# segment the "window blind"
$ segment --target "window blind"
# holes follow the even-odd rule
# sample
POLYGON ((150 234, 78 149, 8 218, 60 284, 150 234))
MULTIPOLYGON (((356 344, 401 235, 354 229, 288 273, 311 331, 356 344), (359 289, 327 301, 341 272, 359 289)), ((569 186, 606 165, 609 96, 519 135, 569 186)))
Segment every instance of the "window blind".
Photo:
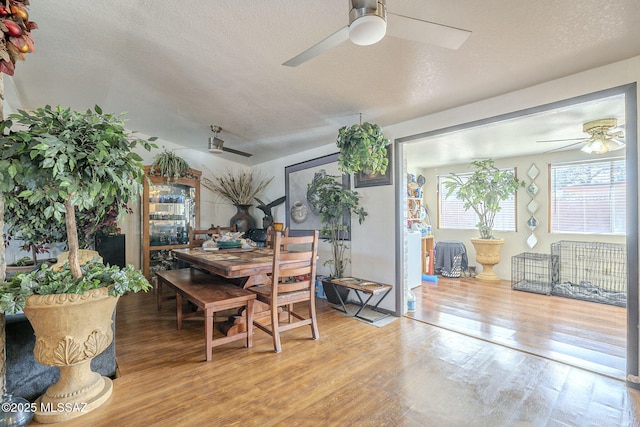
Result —
POLYGON ((626 168, 624 159, 611 159, 580 163, 551 164, 550 169, 551 192, 550 194, 551 232, 580 233, 626 234, 626 168))

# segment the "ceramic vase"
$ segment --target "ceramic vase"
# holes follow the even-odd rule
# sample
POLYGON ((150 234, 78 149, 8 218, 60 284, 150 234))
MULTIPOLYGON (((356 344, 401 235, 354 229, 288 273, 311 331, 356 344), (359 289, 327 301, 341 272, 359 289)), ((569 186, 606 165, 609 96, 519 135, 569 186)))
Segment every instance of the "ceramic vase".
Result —
POLYGON ((252 205, 240 205, 236 204, 235 206, 237 210, 236 214, 230 219, 230 226, 237 225, 237 232, 246 232, 247 230, 256 228, 256 222, 254 218, 249 214, 248 210, 252 205))

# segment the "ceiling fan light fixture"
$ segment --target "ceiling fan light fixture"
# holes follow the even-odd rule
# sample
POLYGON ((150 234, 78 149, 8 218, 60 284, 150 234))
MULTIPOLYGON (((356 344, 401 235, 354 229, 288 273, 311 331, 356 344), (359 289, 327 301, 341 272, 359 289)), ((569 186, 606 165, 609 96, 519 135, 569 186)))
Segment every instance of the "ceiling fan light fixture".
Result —
POLYGON ((358 18, 349 25, 349 37, 352 42, 358 45, 363 45, 365 46, 374 44, 380 41, 385 36, 387 23, 383 17, 376 15, 368 15, 358 18))
POLYGON ((591 138, 584 147, 580 150, 588 154, 595 154, 599 155, 625 148, 625 143, 617 138, 614 137, 621 136, 621 132, 611 133, 610 129, 617 126, 617 119, 613 118, 607 118, 588 122, 583 124, 583 132, 591 134, 591 138))
POLYGON ((222 147, 224 141, 216 137, 209 137, 209 141, 208 150, 210 153, 219 154, 223 152, 222 147))
POLYGON ((605 147, 609 148, 608 149, 608 151, 615 151, 621 149, 625 147, 625 143, 615 138, 609 138, 604 141, 605 147))
POLYGON ((580 150, 588 154, 595 154, 599 155, 603 154, 621 149, 625 147, 624 143, 616 139, 608 138, 596 138, 589 141, 589 142, 580 150))

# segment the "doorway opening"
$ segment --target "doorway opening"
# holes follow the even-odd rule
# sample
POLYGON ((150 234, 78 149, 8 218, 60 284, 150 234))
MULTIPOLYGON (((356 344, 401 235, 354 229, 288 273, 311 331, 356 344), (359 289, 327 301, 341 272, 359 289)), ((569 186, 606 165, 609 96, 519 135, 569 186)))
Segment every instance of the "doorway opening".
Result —
MULTIPOLYGON (((638 226, 637 197, 638 193, 636 84, 630 84, 500 116, 396 139, 397 179, 400 184, 397 197, 398 217, 406 219, 404 187, 408 173, 423 173, 434 194, 428 195, 429 188, 425 187, 425 203, 432 221, 431 226, 435 239, 468 241, 469 237, 475 237, 472 230, 446 230, 438 227, 438 202, 440 196, 434 183, 438 176, 444 175, 474 160, 488 158, 499 159, 512 166, 514 158, 520 162, 518 169, 523 177, 532 163, 537 163, 540 170, 546 171, 549 163, 557 160, 568 161, 574 157, 580 146, 557 147, 562 143, 546 145, 535 141, 579 138, 584 122, 604 117, 607 113, 620 116, 626 144, 623 157, 627 172, 626 185, 626 230, 623 236, 597 235, 598 240, 621 242, 626 248, 626 259, 628 264, 626 298, 628 302, 621 323, 628 325, 623 333, 626 349, 626 369, 620 370, 620 361, 616 366, 617 372, 604 372, 589 365, 588 361, 580 360, 580 351, 571 348, 571 335, 563 337, 557 330, 550 331, 554 339, 539 343, 537 351, 534 345, 522 349, 554 359, 554 353, 565 352, 567 357, 561 361, 622 379, 638 375, 638 226), (424 150, 433 167, 419 169, 413 161, 426 156, 416 150, 424 150), (525 124, 524 130, 517 133, 508 133, 525 124), (475 136, 471 144, 466 139, 473 131, 475 136), (567 136, 568 129, 573 131, 573 136, 567 136), (520 137, 528 138, 526 145, 520 137), (547 134, 533 134, 544 130, 547 134)), ((523 194, 518 202, 518 232, 504 234, 515 241, 503 249, 501 270, 505 295, 513 292, 509 282, 511 257, 524 252, 550 252, 544 248, 555 241, 566 240, 568 236, 541 229, 537 238, 542 244, 534 249, 526 245, 528 235, 526 209, 528 197, 523 194)), ((486 308, 489 303, 471 295, 474 282, 469 278, 461 278, 456 285, 461 293, 454 309, 464 311, 461 306, 477 303, 479 308, 486 308)), ((423 282, 419 290, 428 310, 435 310, 436 294, 454 282, 441 278, 438 282, 423 282)), ((495 331, 493 339, 500 344, 503 325, 483 323, 483 315, 479 311, 474 314, 479 338, 488 339, 481 329, 495 331)), ((446 310, 440 308, 438 321, 444 328, 455 323, 450 305, 446 310)), ((406 268, 398 274, 406 276, 409 254, 399 245, 400 264, 406 268)), ((533 340, 534 336, 525 336, 522 330, 515 329, 511 335, 520 341, 533 340)), ((409 231, 405 224, 398 224, 398 233, 404 243, 409 231)), ((586 323, 590 318, 589 311, 598 312, 587 307, 581 316, 586 323)), ((538 309, 541 303, 530 303, 532 311, 538 309)), ((606 366, 607 350, 600 350, 606 366)), ((395 297, 404 302, 401 289, 395 297)), ((470 264, 474 254, 468 244, 470 264)), ((398 279, 398 283, 406 283, 403 277, 398 279)), ((582 236, 583 241, 595 236, 582 236)), ((540 217, 547 216, 545 208, 540 217)), ((522 307, 512 307, 522 312, 522 307)), ((537 184, 543 189, 549 186, 537 184)), ((552 308, 548 315, 553 316, 552 308)))

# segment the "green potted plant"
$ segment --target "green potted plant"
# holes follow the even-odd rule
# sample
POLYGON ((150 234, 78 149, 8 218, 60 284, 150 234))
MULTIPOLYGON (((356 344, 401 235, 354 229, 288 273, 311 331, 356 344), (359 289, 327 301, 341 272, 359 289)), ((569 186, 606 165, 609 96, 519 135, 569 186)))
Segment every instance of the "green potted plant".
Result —
MULTIPOLYGON (((345 242, 345 234, 350 231, 349 226, 345 221, 345 216, 356 216, 361 225, 368 213, 359 204, 360 197, 356 191, 343 188, 340 176, 324 175, 316 178, 308 185, 309 197, 314 209, 319 215, 322 225, 320 233, 331 246, 331 258, 325 261, 323 265, 328 265, 330 269, 330 278, 343 278, 347 264, 351 261, 346 257, 348 246, 345 242)), ((332 291, 345 292, 340 296, 345 299, 349 291, 341 287, 335 288, 331 285, 325 284, 324 288, 328 300, 335 304, 341 303, 332 291)))
POLYGON ((387 147, 391 142, 383 136, 380 126, 366 122, 361 124, 356 124, 349 127, 345 126, 340 128, 336 143, 340 151, 338 162, 340 170, 344 173, 355 173, 360 171, 369 174, 385 174, 388 166, 387 147))
POLYGON ((0 124, 0 168, 8 173, 0 174, 0 188, 8 210, 19 205, 29 219, 30 226, 21 229, 26 232, 31 227, 43 236, 47 229, 54 231, 65 225, 69 261, 60 269, 55 270, 46 266, 29 274, 17 274, 0 287, 0 311, 11 313, 23 309, 34 329, 37 338, 34 356, 39 363, 60 367, 60 380, 38 399, 38 408, 51 408, 53 411, 36 411, 36 420, 43 422, 57 422, 91 411, 102 404, 111 395, 111 381, 90 370, 90 361, 110 344, 112 339, 111 318, 119 296, 129 291, 147 290, 150 286, 140 271, 129 265, 121 270, 117 267, 108 267, 91 260, 81 267, 79 253, 78 220, 96 223, 113 209, 123 212, 120 207, 141 192, 144 172, 140 156, 133 151, 138 145, 150 151, 154 138, 144 140, 135 138, 124 130, 124 118, 102 113, 98 106, 85 112, 77 112, 59 107, 46 106, 29 113, 21 111, 0 124), (55 412, 59 404, 83 404, 84 412, 55 412), (13 120, 20 126, 12 131, 13 120))
MULTIPOLYGON (((20 249, 31 252, 31 257, 24 257, 17 262, 15 266, 7 266, 7 273, 25 272, 32 270, 41 262, 51 262, 52 259, 44 260, 36 258, 40 254, 48 253, 50 244, 66 241, 66 224, 62 221, 51 221, 45 218, 44 211, 47 205, 47 200, 42 200, 41 212, 34 215, 35 211, 34 207, 27 199, 19 198, 12 198, 9 204, 5 205, 5 223, 7 227, 7 242, 14 240, 21 241, 20 249)), ((78 234, 79 248, 90 249, 94 245, 96 235, 114 233, 117 227, 118 216, 123 212, 132 213, 125 203, 115 201, 113 206, 105 210, 100 209, 95 207, 91 209, 76 212, 76 223, 78 227, 78 234)))
POLYGON ((186 160, 165 149, 164 151, 156 155, 150 169, 150 174, 155 175, 159 175, 167 179, 167 181, 173 181, 188 174, 190 167, 186 160))
POLYGON ((525 185, 524 181, 518 180, 511 170, 501 170, 496 167, 492 159, 485 160, 470 162, 475 171, 469 176, 460 176, 452 172, 443 184, 447 191, 446 196, 447 198, 454 194, 456 198, 463 201, 465 210, 472 209, 476 213, 478 220, 477 227, 481 238, 470 239, 476 251, 476 259, 483 267, 483 271, 476 277, 480 280, 489 281, 499 281, 498 277, 493 271, 493 266, 500 262, 500 249, 504 243, 504 239, 496 239, 493 235, 493 231, 495 215, 501 210, 500 203, 515 194, 517 190, 525 185))
POLYGON ((230 226, 236 225, 238 231, 245 232, 256 227, 256 220, 249 214, 248 209, 251 207, 256 196, 260 194, 272 181, 274 177, 266 178, 260 178, 252 171, 245 171, 235 174, 229 171, 222 175, 216 177, 212 180, 207 178, 202 178, 202 184, 217 195, 229 201, 236 207, 237 211, 235 215, 230 219, 230 226))

